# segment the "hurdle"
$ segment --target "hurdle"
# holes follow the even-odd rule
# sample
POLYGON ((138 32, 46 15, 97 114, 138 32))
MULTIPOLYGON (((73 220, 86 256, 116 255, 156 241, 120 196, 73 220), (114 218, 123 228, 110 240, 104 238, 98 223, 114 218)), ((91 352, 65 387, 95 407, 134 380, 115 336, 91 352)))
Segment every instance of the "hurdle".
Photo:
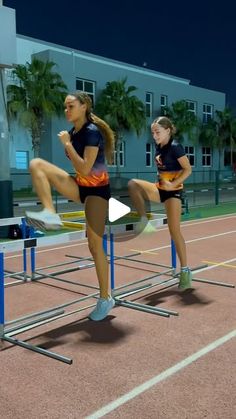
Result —
MULTIPOLYGON (((77 231, 63 232, 55 236, 49 236, 10 241, 0 243, 0 339, 68 364, 72 364, 72 359, 28 343, 22 340, 11 337, 50 322, 79 312, 95 306, 96 303, 65 313, 65 308, 89 299, 95 299, 99 298, 99 294, 98 287, 94 287, 87 284, 76 283, 78 285, 85 286, 89 288, 93 288, 95 292, 77 299, 46 310, 30 314, 5 323, 5 314, 4 279, 9 275, 4 269, 4 254, 22 250, 24 258, 26 258, 26 251, 30 249, 31 265, 31 276, 27 276, 27 281, 31 280, 34 281, 44 278, 50 278, 58 280, 62 280, 56 275, 95 266, 93 262, 88 264, 58 271, 50 274, 41 272, 44 268, 66 265, 70 263, 87 262, 94 260, 90 257, 83 258, 78 256, 66 255, 77 260, 70 262, 65 262, 49 266, 36 269, 35 253, 37 248, 50 246, 56 243, 61 244, 86 239, 85 223, 80 222, 78 227, 77 221, 67 221, 64 223, 71 223, 69 227, 73 228, 77 231)), ((114 234, 134 232, 136 223, 135 216, 132 215, 134 218, 131 223, 125 223, 118 225, 106 225, 103 240, 103 245, 108 257, 110 264, 110 277, 112 294, 115 300, 115 305, 164 317, 177 316, 177 312, 163 308, 138 303, 125 299, 127 297, 154 287, 161 286, 170 287, 177 284, 179 273, 176 273, 176 252, 174 243, 171 239, 170 247, 171 251, 171 266, 150 262, 134 258, 142 254, 140 252, 119 256, 115 256, 114 247, 114 234), (142 263, 158 267, 167 268, 162 272, 158 271, 153 275, 116 287, 115 284, 115 263, 119 260, 127 260, 137 263, 142 263), (163 280, 158 281, 162 275, 168 277, 163 280), (110 242, 109 255, 108 252, 108 237, 110 242)), ((152 222, 155 223, 156 227, 165 225, 167 222, 166 216, 162 214, 149 215, 152 222)), ((195 281, 234 288, 234 285, 205 280, 196 278, 195 281)), ((7 225, 3 223, 5 222, 14 224, 23 220, 20 216, 10 219, 1 219, 1 225, 7 225)), ((75 217, 80 217, 84 216, 84 211, 77 213, 72 213, 66 216, 71 220, 75 217)), ((192 269, 197 271, 209 265, 203 265, 192 269)), ((63 281, 75 284, 75 283, 64 279, 63 281)), ((24 268, 26 274, 26 264, 24 268)))
MULTIPOLYGON (((22 250, 22 256, 23 270, 19 272, 8 271, 6 270, 7 277, 16 279, 16 281, 5 284, 3 285, 6 287, 19 284, 23 281, 24 282, 26 282, 29 278, 27 274, 27 259, 26 250, 24 247, 22 250)), ((0 227, 3 226, 19 225, 23 228, 21 228, 23 240, 24 239, 26 238, 26 222, 25 217, 10 217, 12 218, 8 218, 0 219, 0 227)))
MULTIPOLYGON (((32 272, 29 280, 37 280, 37 276, 58 279, 56 275, 42 274, 36 270, 35 255, 37 248, 50 246, 54 244, 56 239, 57 245, 80 240, 86 238, 86 232, 84 226, 80 224, 79 229, 76 225, 76 231, 61 233, 56 236, 47 236, 35 238, 34 237, 11 241, 4 242, 0 242, 0 339, 7 342, 49 357, 68 364, 72 364, 72 359, 29 343, 23 340, 14 338, 14 336, 45 324, 79 312, 88 308, 94 307, 96 303, 65 313, 65 308, 89 299, 97 299, 99 295, 98 287, 91 287, 97 290, 93 293, 49 309, 27 315, 5 322, 5 292, 4 279, 10 275, 4 268, 4 256, 9 253, 23 251, 24 259, 24 275, 26 275, 27 264, 26 263, 26 251, 30 249, 31 267, 32 272)), ((140 310, 166 317, 176 313, 154 307, 146 307, 137 304, 132 306, 135 310, 140 310)), ((107 226, 103 240, 104 248, 107 249, 107 233, 109 232, 111 239, 113 234, 120 231, 120 226, 113 227, 107 226)), ((24 221, 19 217, 14 217, 11 219, 2 219, 0 224, 7 225, 15 224, 24 221)), ((132 304, 126 301, 121 301, 116 299, 116 305, 122 305, 130 309, 132 304)), ((111 267, 111 279, 114 283, 114 257, 111 257, 110 263, 111 267)), ((122 224, 122 231, 130 232, 134 226, 122 224)), ((65 273, 79 269, 77 268, 68 269, 58 272, 65 273)), ((164 217, 158 218, 157 225, 163 224, 164 217)), ((89 262, 90 258, 81 258, 88 260, 89 262)), ((95 265, 90 263, 89 267, 95 265)), ((57 266, 62 264, 55 264, 57 266)))
MULTIPOLYGON (((55 271, 50 273, 44 271, 51 268, 69 264, 72 262, 65 262, 58 264, 41 267, 36 269, 36 258, 35 249, 33 249, 31 255, 32 256, 31 260, 32 280, 39 281, 45 278, 50 278, 57 281, 98 290, 98 288, 90 285, 72 281, 61 277, 63 274, 89 268, 94 267, 94 263, 92 257, 82 258, 79 256, 75 256, 65 255, 75 259, 74 263, 84 263, 85 261, 90 262, 82 265, 55 271)), ((139 220, 136 213, 132 212, 129 216, 131 217, 131 222, 114 225, 106 225, 105 229, 105 233, 103 237, 103 246, 107 255, 108 237, 110 237, 110 278, 112 294, 115 298, 114 287, 114 262, 118 260, 124 259, 124 256, 114 256, 114 244, 113 235, 119 233, 127 233, 134 232, 135 227, 139 220)), ((85 215, 84 211, 75 212, 59 213, 65 227, 75 229, 85 229, 85 222, 80 218, 84 219, 85 215)), ((178 315, 178 313, 167 309, 145 305, 139 306, 133 305, 134 309, 143 311, 165 317, 169 317, 171 315, 178 315)), ((166 224, 166 217, 162 214, 150 214, 148 216, 152 223, 157 227, 166 224)), ((167 268, 166 273, 173 271, 173 267, 176 262, 175 249, 173 246, 172 253, 172 267, 161 265, 167 268)), ((117 305, 122 305, 131 308, 130 306, 131 302, 123 301, 118 296, 115 299, 117 305)), ((133 253, 129 255, 128 254, 129 260, 141 253, 133 253)), ((143 282, 151 278, 146 278, 140 281, 135 281, 135 283, 143 282)), ((157 277, 157 273, 155 273, 154 277, 157 277)))
MULTIPOLYGON (((9 342, 10 343, 49 357, 68 364, 72 364, 72 359, 62 355, 28 343, 22 340, 13 338, 12 336, 17 335, 26 331, 50 322, 79 312, 95 306, 96 303, 91 304, 81 308, 64 313, 64 308, 80 303, 89 299, 96 299, 100 296, 98 291, 80 298, 43 311, 34 313, 6 322, 5 319, 5 292, 4 281, 6 274, 4 267, 4 256, 6 254, 23 250, 31 250, 40 247, 50 246, 55 243, 55 236, 44 237, 24 239, 4 242, 0 242, 0 340, 9 342)), ((86 238, 86 231, 83 230, 66 233, 62 233, 56 237, 56 243, 61 244, 68 243, 72 241, 77 241, 86 238)), ((12 222, 8 220, 7 222, 12 222)))
MULTIPOLYGON (((115 256, 114 251, 114 234, 119 233, 124 234, 128 232, 134 232, 136 224, 138 223, 139 219, 137 221, 137 213, 132 212, 128 215, 134 218, 132 223, 116 225, 110 224, 106 226, 105 239, 107 241, 109 236, 110 246, 110 278, 112 294, 116 301, 116 305, 120 305, 137 310, 148 312, 155 310, 155 312, 167 317, 170 315, 178 315, 178 313, 173 311, 150 306, 148 305, 134 303, 123 299, 128 296, 156 287, 165 286, 166 289, 177 285, 179 278, 180 272, 176 272, 177 265, 176 250, 174 241, 170 239, 171 265, 169 266, 158 263, 150 262, 140 259, 134 259, 142 253, 138 252, 121 256, 115 256), (135 263, 147 264, 159 268, 157 267, 167 268, 167 270, 162 272, 155 272, 155 274, 133 282, 117 287, 115 285, 115 264, 117 260, 123 260, 133 261, 135 263), (167 276, 168 278, 161 281, 157 281, 159 276, 167 276), (135 285, 139 285, 134 288, 131 287, 135 285), (128 291, 124 289, 129 288, 128 291)), ((151 222, 157 228, 167 224, 167 220, 166 216, 162 214, 148 213, 148 217, 151 222)), ((234 284, 227 283, 214 280, 214 281, 206 279, 193 277, 192 281, 202 283, 229 288, 235 288, 234 284)), ((68 225, 72 226, 77 224, 77 218, 83 217, 83 210, 79 213, 62 213, 61 216, 64 220, 70 219, 75 221, 70 221, 68 225)), ((195 267, 191 267, 191 271, 196 273, 208 267, 207 263, 195 267)), ((68 257, 80 259, 78 256, 66 255, 68 257)), ((107 242, 105 247, 107 252, 107 242)))
MULTIPOLYGON (((120 256, 115 256, 114 251, 114 234, 121 234, 134 233, 136 226, 139 222, 139 217, 136 212, 132 212, 127 215, 131 218, 131 222, 119 224, 117 225, 110 223, 106 225, 104 237, 104 249, 109 257, 110 267, 110 279, 112 295, 114 297, 116 305, 122 306, 128 308, 154 314, 165 317, 170 317, 170 315, 178 316, 178 312, 159 307, 155 307, 145 304, 140 304, 125 300, 122 298, 129 295, 140 292, 149 288, 161 285, 164 283, 177 282, 177 278, 173 279, 176 268, 176 249, 173 241, 171 239, 171 266, 157 263, 156 266, 159 267, 166 268, 166 270, 162 272, 155 272, 155 274, 115 288, 115 263, 119 260, 127 260, 144 264, 149 262, 135 259, 135 257, 140 255, 140 252, 136 252, 128 255, 120 256), (169 275, 171 279, 165 280, 167 281, 158 282, 157 278, 162 275, 169 275), (138 285, 138 287, 129 289, 128 291, 120 291, 123 289, 134 285, 138 285), (108 240, 110 244, 110 254, 107 253, 108 245, 108 240), (148 280, 149 284, 145 284, 148 280)), ((83 211, 77 212, 59 214, 65 225, 76 228, 76 225, 81 223, 81 217, 85 217, 83 211)), ((167 224, 167 220, 166 215, 153 213, 148 213, 147 216, 152 225, 157 228, 166 224, 167 224)), ((65 255, 68 257, 82 261, 82 257, 71 255, 65 255)))

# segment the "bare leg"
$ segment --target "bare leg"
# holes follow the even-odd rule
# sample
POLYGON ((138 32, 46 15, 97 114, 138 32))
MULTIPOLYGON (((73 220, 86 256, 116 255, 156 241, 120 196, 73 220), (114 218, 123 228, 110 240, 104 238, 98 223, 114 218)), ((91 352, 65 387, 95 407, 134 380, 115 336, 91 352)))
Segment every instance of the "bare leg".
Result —
POLYGON ((181 233, 180 227, 181 213, 181 202, 179 199, 175 198, 171 198, 165 201, 165 206, 167 215, 169 231, 172 238, 175 244, 176 250, 180 263, 181 267, 186 267, 187 265, 187 261, 186 248, 185 241, 181 233))
POLYGON ((93 257, 94 261, 100 289, 100 297, 106 299, 109 297, 108 286, 108 265, 107 258, 104 251, 103 246, 103 236, 105 227, 105 223, 107 214, 108 202, 104 199, 100 197, 96 196, 87 196, 85 203, 85 210, 87 227, 88 243, 89 249, 93 257))
POLYGON ((37 194, 42 203, 44 207, 53 212, 55 212, 55 210, 52 199, 51 187, 53 186, 58 192, 69 199, 71 199, 76 202, 80 202, 79 191, 78 187, 76 183, 73 179, 68 173, 54 165, 40 158, 36 158, 30 161, 30 170, 32 177, 32 181, 37 194))
POLYGON ((128 188, 131 199, 132 202, 138 213, 143 218, 146 214, 145 205, 145 201, 160 202, 159 192, 154 183, 149 182, 142 180, 137 179, 133 179, 128 182, 128 188))

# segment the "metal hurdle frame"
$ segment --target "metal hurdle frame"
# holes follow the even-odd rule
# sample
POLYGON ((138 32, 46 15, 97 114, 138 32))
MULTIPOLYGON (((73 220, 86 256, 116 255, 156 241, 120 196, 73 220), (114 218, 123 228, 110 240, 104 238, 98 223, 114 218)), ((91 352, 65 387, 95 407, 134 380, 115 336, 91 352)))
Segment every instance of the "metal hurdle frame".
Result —
MULTIPOLYGON (((134 258, 142 253, 141 252, 133 253, 129 255, 119 256, 115 256, 114 251, 114 233, 134 232, 136 222, 130 224, 112 225, 107 225, 103 240, 104 249, 107 254, 108 246, 108 234, 110 242, 110 271, 111 289, 117 306, 122 306, 126 308, 137 310, 166 317, 170 317, 170 315, 178 315, 177 312, 166 309, 138 303, 124 299, 126 297, 151 288, 164 285, 170 287, 177 284, 179 273, 176 274, 176 250, 173 240, 171 240, 171 266, 163 265, 134 258), (115 260, 129 260, 134 262, 167 268, 165 272, 157 272, 153 275, 115 288, 115 260), (159 283, 156 278, 163 275, 169 277, 159 283), (129 289, 133 286, 138 284, 138 287, 129 289), (123 289, 130 287, 127 291, 123 289), (144 284, 147 280, 150 283, 144 284)), ((97 303, 69 312, 65 313, 64 308, 91 298, 97 299, 99 295, 98 287, 95 287, 77 283, 76 284, 90 288, 97 289, 94 293, 80 298, 76 300, 37 313, 33 313, 17 319, 5 323, 4 305, 5 299, 4 295, 5 291, 4 280, 6 275, 4 269, 4 254, 6 253, 23 250, 24 278, 28 279, 26 271, 27 267, 26 256, 27 249, 30 249, 31 262, 31 281, 44 278, 51 278, 62 281, 75 284, 74 282, 57 278, 56 275, 94 266, 94 263, 49 274, 43 274, 36 270, 35 255, 35 251, 37 247, 45 247, 55 243, 55 236, 45 236, 45 237, 25 239, 0 243, 0 339, 8 342, 47 356, 68 364, 72 364, 72 359, 47 350, 34 345, 29 344, 25 341, 12 338, 13 336, 44 324, 84 310, 93 306, 97 303)), ((57 240, 56 243, 61 244, 72 241, 86 238, 86 231, 80 224, 80 231, 75 231, 68 233, 61 233, 56 236, 57 240)), ((2 219, 0 225, 10 225, 25 221, 20 217, 16 217, 11 219, 2 219)), ((234 288, 235 285, 195 278, 194 281, 234 288)), ((159 219, 154 220, 157 226, 163 225, 167 223, 167 218, 159 213, 159 219)), ((92 258, 83 258, 66 255, 77 259, 74 263, 85 260, 92 261, 92 258)), ((44 268, 59 266, 71 263, 67 263, 52 265, 44 268)), ((197 271, 208 265, 203 265, 193 269, 197 271)), ((74 222, 74 227, 79 228, 75 224, 74 222)))
MULTIPOLYGON (((150 307, 153 311, 153 307, 148 305, 140 304, 125 300, 123 300, 124 297, 138 293, 148 289, 163 285, 167 288, 174 286, 178 283, 180 272, 176 272, 177 265, 176 250, 174 241, 171 239, 170 247, 171 251, 171 266, 163 265, 139 259, 135 259, 134 257, 140 255, 141 252, 131 255, 127 255, 116 257, 114 255, 114 237, 111 228, 109 232, 110 238, 110 243, 111 273, 111 286, 115 300, 117 305, 121 305, 128 308, 132 308, 143 311, 149 311, 150 307), (136 263, 148 264, 152 266, 168 268, 168 270, 163 272, 158 272, 153 275, 116 288, 115 285, 114 264, 116 259, 122 259, 132 261, 136 263), (134 285, 143 283, 146 281, 151 281, 150 283, 139 287, 130 289, 125 292, 120 292, 121 290, 134 285), (159 282, 156 279, 161 276, 168 276, 169 278, 159 282)), ((207 284, 230 288, 235 288, 234 284, 197 278, 192 278, 193 282, 205 283, 207 284)), ((190 268, 192 272, 196 272, 209 266, 205 264, 195 267, 190 268)), ((158 308, 156 309, 162 311, 165 313, 175 315, 179 313, 168 310, 163 310, 158 308)), ((167 223, 167 218, 163 221, 163 225, 167 223)))
MULTIPOLYGON (((58 276, 67 273, 88 268, 94 267, 93 257, 84 258, 77 256, 73 256, 76 261, 74 262, 67 262, 41 267, 36 269, 36 258, 35 247, 31 251, 31 276, 32 280, 37 281, 47 278, 50 278, 61 282, 98 290, 98 287, 93 286, 79 282, 75 282, 67 279, 64 279, 58 276), (54 267, 63 266, 73 263, 85 262, 83 261, 91 262, 84 265, 64 269, 49 273, 44 270, 54 267)), ((114 255, 114 241, 113 237, 115 233, 126 233, 133 232, 138 222, 132 222, 132 223, 113 225, 107 225, 103 239, 103 246, 107 255, 107 236, 110 235, 110 278, 112 294, 114 295, 114 261, 119 259, 130 258, 136 256, 141 253, 135 253, 130 255, 118 257, 114 255)), ((75 229, 85 229, 85 223, 74 221, 66 221, 69 219, 84 217, 84 211, 77 212, 60 213, 62 220, 65 219, 64 226, 75 229)), ((133 304, 133 309, 140 310, 150 313, 156 314, 164 317, 168 317, 171 315, 178 315, 177 312, 161 308, 148 306, 143 304, 142 307, 133 304)), ((166 216, 159 214, 149 214, 150 218, 156 227, 160 226, 166 223, 166 216)), ((172 267, 162 265, 169 269, 165 273, 173 272, 174 267, 176 267, 176 254, 174 245, 173 243, 171 256, 172 258, 172 267)), ((123 303, 118 297, 115 299, 117 305, 125 305, 130 308, 130 303, 126 301, 123 303)), ((151 278, 146 278, 143 280, 133 282, 137 284, 151 278)), ((131 213, 131 217, 137 217, 137 213, 131 213)), ((154 276, 152 277, 157 277, 157 272, 154 276)), ((69 255, 65 255, 68 257, 72 257, 69 255)))
MULTIPOLYGON (((25 282, 30 278, 27 274, 27 255, 26 250, 24 247, 22 250, 23 270, 19 272, 14 272, 7 270, 5 272, 7 277, 16 279, 16 281, 5 284, 5 288, 6 287, 14 285, 17 285, 23 282, 25 282)), ((11 217, 13 218, 8 218, 0 219, 0 226, 9 226, 17 224, 22 226, 22 235, 24 240, 26 237, 26 222, 25 217, 11 217)))
MULTIPOLYGON (((63 362, 68 364, 72 364, 72 359, 51 351, 44 349, 20 339, 15 339, 13 336, 47 323, 78 312, 94 306, 96 303, 90 305, 70 312, 65 313, 64 308, 91 298, 97 299, 99 295, 98 287, 89 287, 96 289, 96 292, 86 296, 50 309, 34 313, 6 322, 5 321, 5 277, 12 275, 5 272, 4 267, 4 254, 23 250, 24 278, 27 278, 27 250, 30 249, 31 263, 31 281, 36 280, 36 273, 35 252, 37 247, 49 246, 55 243, 55 236, 45 236, 45 237, 24 239, 20 240, 4 242, 0 243, 0 339, 10 343, 63 362)), ((178 313, 152 307, 146 307, 133 303, 131 307, 131 303, 115 298, 117 305, 121 305, 150 313, 168 317, 172 314, 178 314, 178 313)), ((111 255, 110 259, 111 285, 112 291, 114 288, 114 246, 113 237, 114 231, 120 231, 120 226, 107 226, 110 236, 110 249, 111 255)), ((81 231, 66 233, 62 233, 56 236, 56 243, 59 244, 74 240, 84 239, 86 236, 86 230, 80 228, 81 231)), ((19 217, 15 217, 11 219, 2 219, 0 224, 5 225, 16 224, 20 222, 24 223, 24 218, 19 217)), ((55 275, 47 274, 40 274, 40 278, 48 278, 59 279, 55 275)), ((107 230, 104 235, 103 242, 104 248, 107 254, 107 230)), ((122 228, 129 232, 135 227, 123 224, 122 228)), ((80 269, 82 267, 69 269, 58 273, 69 272, 80 269)), ((91 258, 82 258, 82 260, 88 260, 91 258)), ((89 267, 94 266, 93 262, 89 267)), ((86 286, 88 285, 80 284, 86 286)))
MULTIPOLYGON (((119 233, 131 233, 135 231, 135 228, 139 221, 129 223, 114 225, 113 223, 106 226, 104 237, 104 249, 106 253, 110 258, 110 277, 111 289, 116 305, 141 311, 158 315, 164 317, 170 317, 171 314, 177 316, 178 312, 148 305, 136 303, 122 299, 122 296, 125 296, 140 292, 153 286, 162 285, 158 283, 142 285, 143 286, 124 292, 120 293, 121 289, 146 282, 165 274, 171 276, 172 282, 173 280, 173 275, 176 269, 176 249, 173 241, 171 241, 171 266, 155 264, 157 266, 167 268, 167 270, 161 273, 157 272, 153 275, 131 283, 115 288, 115 261, 125 259, 135 262, 148 263, 148 262, 135 259, 134 258, 142 253, 138 252, 123 256, 114 256, 114 234, 119 233), (110 243, 110 254, 107 253, 108 245, 108 236, 110 243)), ((148 217, 152 224, 157 227, 167 224, 167 219, 165 215, 161 214, 149 213, 148 217)), ((63 219, 67 220, 84 216, 84 211, 77 212, 65 213, 60 214, 63 219)), ((80 225, 80 222, 74 221, 65 221, 65 225, 69 227, 76 228, 77 224, 80 225)), ((76 259, 78 261, 84 261, 85 259, 78 256, 66 255, 68 257, 76 259)), ((137 218, 137 213, 131 212, 129 216, 137 218)), ((85 258, 88 260, 92 261, 92 258, 85 258)), ((95 266, 92 262, 89 266, 95 266)), ((169 282, 170 280, 164 282, 169 282)))
MULTIPOLYGON (((5 242, 0 243, 0 340, 6 341, 12 344, 17 345, 30 350, 68 364, 72 364, 72 359, 53 352, 28 343, 25 341, 13 338, 12 336, 17 335, 26 331, 58 319, 68 316, 95 306, 96 303, 65 313, 64 308, 69 306, 92 298, 96 299, 100 296, 98 291, 89 295, 80 298, 50 309, 34 313, 6 322, 5 321, 5 290, 4 281, 5 277, 4 264, 4 256, 5 254, 17 251, 30 249, 31 250, 40 247, 49 246, 55 242, 55 236, 48 237, 32 238, 20 240, 5 242)), ((57 244, 60 244, 73 241, 77 241, 86 237, 86 231, 84 230, 67 233, 62 233, 57 236, 57 244)))
MULTIPOLYGON (((110 278, 112 294, 115 299, 116 305, 121 305, 125 307, 146 312, 160 315, 164 317, 168 317, 171 315, 178 315, 178 312, 143 304, 136 303, 123 299, 126 297, 143 291, 152 288, 160 286, 170 287, 174 286, 178 283, 180 272, 176 272, 177 264, 176 250, 174 241, 171 239, 170 243, 171 257, 171 266, 158 263, 149 262, 139 259, 134 259, 141 254, 141 252, 133 253, 129 255, 119 256, 115 256, 114 251, 114 233, 127 233, 134 232, 137 222, 117 225, 110 224, 106 227, 106 231, 104 236, 105 242, 104 248, 107 254, 107 237, 109 237, 110 245, 110 278), (153 275, 144 278, 115 288, 115 261, 122 259, 153 266, 167 268, 167 270, 163 272, 157 272, 153 275), (162 276, 167 276, 168 278, 158 282, 158 277, 162 276), (138 287, 129 289, 134 285, 138 285, 138 287), (145 284, 146 280, 150 283, 145 284), (130 288, 126 291, 124 289, 126 288, 130 288)), ((162 214, 149 213, 148 216, 150 221, 156 228, 167 224, 167 216, 162 214)), ((193 281, 203 283, 231 288, 236 288, 233 284, 197 278, 193 278, 193 281)), ((83 216, 83 210, 78 213, 74 212, 61 214, 62 219, 74 219, 72 218, 83 216)), ((207 267, 209 265, 206 264, 191 268, 191 272, 196 272, 207 267)), ((65 224, 71 227, 76 226, 78 222, 68 221, 65 224)), ((82 261, 83 259, 77 256, 65 255, 82 261)), ((129 215, 137 217, 137 213, 131 212, 129 215)))
MULTIPOLYGON (((166 318, 172 315, 178 316, 178 312, 159 307, 155 307, 145 304, 137 303, 132 301, 124 300, 124 297, 136 293, 143 291, 151 287, 151 284, 143 284, 146 282, 165 274, 169 275, 174 273, 176 268, 176 249, 173 241, 171 241, 171 266, 156 264, 156 266, 167 268, 164 272, 157 272, 153 275, 115 288, 115 261, 120 260, 127 260, 139 263, 148 263, 134 258, 142 253, 137 252, 130 255, 120 256, 115 256, 114 251, 114 234, 123 232, 122 228, 126 228, 126 232, 135 231, 135 227, 138 222, 126 225, 116 226, 109 225, 107 228, 106 237, 109 235, 110 247, 110 267, 111 289, 116 305, 144 312, 161 316, 166 318), (124 293, 120 291, 123 289, 139 283, 138 287, 130 289, 124 293)), ((155 227, 159 227, 167 224, 167 219, 165 215, 161 214, 152 214, 154 215, 149 214, 149 218, 155 227)))

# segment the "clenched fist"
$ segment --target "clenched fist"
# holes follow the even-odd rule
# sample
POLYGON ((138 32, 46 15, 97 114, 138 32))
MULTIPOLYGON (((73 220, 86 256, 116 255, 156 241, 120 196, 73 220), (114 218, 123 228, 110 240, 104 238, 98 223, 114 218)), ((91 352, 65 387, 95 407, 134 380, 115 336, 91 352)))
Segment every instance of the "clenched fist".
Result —
POLYGON ((60 131, 58 135, 59 138, 61 142, 65 147, 70 144, 70 136, 68 132, 69 131, 60 131))

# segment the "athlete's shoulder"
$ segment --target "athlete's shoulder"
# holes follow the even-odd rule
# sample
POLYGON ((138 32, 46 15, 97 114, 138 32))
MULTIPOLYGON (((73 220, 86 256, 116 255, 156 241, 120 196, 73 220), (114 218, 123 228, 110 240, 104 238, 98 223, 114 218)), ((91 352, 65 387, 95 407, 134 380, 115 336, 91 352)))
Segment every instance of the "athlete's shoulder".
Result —
POLYGON ((178 142, 178 140, 174 139, 173 140, 171 143, 171 147, 175 149, 180 149, 184 150, 184 149, 181 143, 178 142))
POLYGON ((177 158, 181 157, 185 155, 185 151, 183 146, 175 139, 174 138, 171 144, 171 148, 172 152, 176 155, 177 158))
POLYGON ((93 123, 91 122, 89 122, 85 124, 85 128, 87 131, 94 132, 99 132, 99 130, 97 126, 93 123))
POLYGON ((175 147, 179 146, 183 147, 182 146, 178 141, 177 139, 173 139, 171 143, 171 146, 175 147))

